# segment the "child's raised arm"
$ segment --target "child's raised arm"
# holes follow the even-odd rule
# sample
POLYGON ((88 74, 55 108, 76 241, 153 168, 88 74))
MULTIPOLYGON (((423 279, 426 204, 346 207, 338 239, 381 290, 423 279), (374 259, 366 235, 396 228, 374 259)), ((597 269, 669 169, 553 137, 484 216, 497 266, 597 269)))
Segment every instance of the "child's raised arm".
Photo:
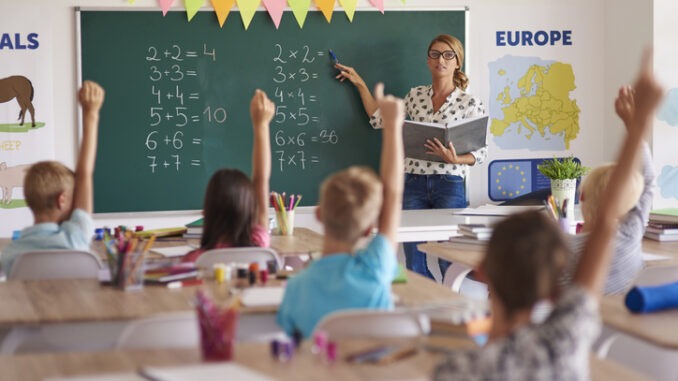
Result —
POLYGON ((397 231, 400 222, 404 176, 404 151, 402 137, 402 127, 405 115, 404 101, 391 95, 384 97, 383 92, 383 84, 379 83, 375 88, 375 98, 381 111, 383 123, 382 148, 380 168, 380 174, 383 185, 383 202, 379 220, 379 232, 389 239, 394 246, 397 242, 397 231))
POLYGON ((78 95, 79 102, 82 108, 83 127, 83 136, 76 165, 73 204, 73 208, 81 209, 91 214, 93 210, 93 174, 96 156, 99 117, 99 113, 105 97, 105 93, 102 87, 96 83, 91 81, 84 81, 78 95))
POLYGON ((251 100, 250 107, 250 112, 254 134, 252 163, 253 161, 252 180, 255 188, 256 212, 256 222, 267 229, 268 225, 268 214, 269 184, 271 173, 271 154, 269 125, 275 112, 275 104, 269 99, 264 91, 257 89, 251 100))
MULTIPOLYGON (((595 223, 585 247, 584 252, 575 272, 574 281, 596 296, 600 295, 607 274, 612 252, 612 247, 617 227, 617 221, 622 212, 619 210, 621 197, 627 190, 630 177, 637 165, 641 150, 641 146, 650 128, 653 114, 661 100, 663 91, 653 76, 652 67, 651 50, 645 52, 639 74, 634 86, 635 93, 632 99, 634 104, 626 112, 622 112, 625 116, 620 115, 627 125, 627 135, 615 167, 612 173, 599 207, 596 212, 595 223)), ((620 105, 616 105, 618 112, 620 105)))

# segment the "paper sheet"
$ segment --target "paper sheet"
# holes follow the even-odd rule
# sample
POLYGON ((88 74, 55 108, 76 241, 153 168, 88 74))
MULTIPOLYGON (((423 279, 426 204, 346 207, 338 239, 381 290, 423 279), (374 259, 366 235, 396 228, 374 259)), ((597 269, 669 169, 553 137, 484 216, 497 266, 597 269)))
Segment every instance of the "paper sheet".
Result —
POLYGON ((284 287, 256 287, 246 289, 242 292, 241 301, 244 306, 253 307, 277 306, 281 304, 284 293, 284 287))
POLYGON ((152 249, 151 252, 170 258, 171 257, 177 257, 182 256, 193 250, 192 246, 185 245, 180 246, 162 247, 152 249))
POLYGON ((165 367, 146 367, 141 370, 140 373, 154 380, 163 381, 182 381, 205 380, 227 380, 250 381, 271 381, 274 379, 269 377, 238 364, 230 363, 223 363, 219 364, 204 364, 187 366, 165 367))
POLYGON ((643 252, 642 254, 642 258, 644 262, 651 261, 658 261, 667 260, 671 259, 671 257, 666 255, 652 254, 643 252))

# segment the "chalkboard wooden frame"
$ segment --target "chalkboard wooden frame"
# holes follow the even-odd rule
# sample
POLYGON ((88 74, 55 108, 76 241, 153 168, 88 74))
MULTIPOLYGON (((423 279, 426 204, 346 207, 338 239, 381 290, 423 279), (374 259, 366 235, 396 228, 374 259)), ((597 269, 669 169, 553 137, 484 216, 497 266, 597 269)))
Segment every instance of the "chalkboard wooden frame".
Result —
POLYGON ((78 57, 81 78, 97 80, 107 89, 107 100, 102 112, 98 155, 95 173, 95 212, 100 213, 183 210, 201 209, 205 184, 213 171, 223 166, 236 167, 249 174, 251 158, 251 127, 249 123, 248 102, 255 87, 263 87, 280 108, 271 127, 273 161, 272 190, 304 194, 303 205, 316 204, 319 184, 326 175, 355 163, 378 169, 380 132, 371 129, 357 93, 351 85, 333 80, 336 73, 327 54, 318 55, 331 47, 341 62, 356 67, 370 87, 378 81, 385 81, 387 92, 403 96, 413 86, 430 83, 430 74, 425 64, 425 49, 431 38, 440 33, 450 33, 466 41, 467 9, 452 8, 443 10, 396 10, 382 15, 377 12, 358 10, 351 24, 342 12, 335 12, 331 23, 326 23, 320 12, 310 11, 304 29, 299 29, 290 11, 285 12, 278 32, 264 11, 258 11, 248 31, 243 30, 238 11, 232 11, 224 28, 220 29, 213 12, 200 11, 189 24, 183 12, 169 12, 165 19, 159 11, 77 9, 78 57), (164 97, 170 94, 173 65, 177 64, 185 79, 189 69, 180 67, 184 61, 162 61, 163 50, 171 51, 176 44, 187 61, 186 52, 195 51, 201 57, 194 57, 195 68, 208 66, 212 48, 220 58, 228 48, 245 57, 256 57, 256 61, 238 60, 228 61, 235 73, 251 70, 242 80, 249 83, 243 86, 237 74, 225 80, 215 68, 208 68, 198 87, 186 86, 176 92, 186 98, 195 93, 205 94, 201 106, 190 111, 176 107, 187 107, 188 99, 182 105, 155 99, 154 89, 164 97), (194 142, 202 138, 203 143, 193 156, 180 157, 179 174, 195 160, 200 160, 198 173, 178 177, 162 170, 174 168, 173 155, 194 142), (295 95, 274 80, 291 74, 304 75, 302 68, 309 77, 308 81, 322 81, 319 86, 292 86, 295 95), (321 64, 291 66, 273 60, 294 61, 287 55, 293 51, 315 58, 321 64), (430 20, 453 16, 456 26, 437 29, 430 20), (189 126, 193 123, 202 131, 192 136, 180 127, 172 126, 177 119, 189 126), (167 84, 153 87, 157 75, 156 70, 169 70, 167 84), (217 123, 224 116, 239 129, 230 132, 217 123), (299 170, 300 157, 295 151, 304 143, 306 169, 299 170), (383 21, 396 19, 410 25, 373 26, 383 21), (164 28, 168 23, 172 33, 196 34, 179 41, 164 28), (142 84, 128 91, 119 91, 117 85, 142 84), (209 115, 213 123, 187 121, 196 116, 207 119, 209 115), (133 63, 125 62, 125 54, 136 49, 133 63), (265 35, 282 38, 261 43, 257 38, 265 35), (90 28, 102 28, 107 17, 110 29, 97 32, 90 28), (147 173, 152 160, 156 162, 155 173, 147 173), (250 44, 232 45, 239 37, 250 44), (318 126, 304 129, 316 117, 318 126), (290 109, 297 121, 289 125, 290 109), (305 126, 298 126, 298 118, 309 121, 305 126), (204 47, 189 41, 200 40, 204 37, 204 47), (421 30, 422 18, 431 29, 421 30), (140 113, 135 103, 145 102, 140 113), (306 97, 303 105, 299 99, 299 92, 306 97), (230 140, 236 144, 226 146, 221 142, 230 140), (378 45, 371 45, 371 37, 378 40, 378 45), (307 39, 295 44, 301 34, 307 39), (275 94, 283 92, 283 103, 275 94), (308 98, 315 93, 315 103, 308 98), (286 123, 275 123, 285 117, 286 123), (343 37, 336 30, 348 33, 343 37), (147 60, 154 57, 161 61, 147 60))

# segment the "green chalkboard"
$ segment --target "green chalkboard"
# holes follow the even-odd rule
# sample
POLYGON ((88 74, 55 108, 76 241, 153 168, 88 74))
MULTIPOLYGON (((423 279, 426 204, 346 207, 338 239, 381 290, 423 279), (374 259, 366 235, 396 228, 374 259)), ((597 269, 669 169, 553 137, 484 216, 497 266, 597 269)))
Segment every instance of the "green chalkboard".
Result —
POLYGON ((343 63, 356 67, 370 87, 383 80, 387 92, 403 96, 413 86, 430 83, 430 74, 426 65, 426 47, 435 34, 453 34, 464 41, 465 11, 393 11, 383 14, 372 11, 357 11, 351 23, 342 12, 336 12, 328 24, 320 12, 310 12, 301 30, 290 12, 285 12, 278 31, 264 11, 257 12, 248 30, 244 30, 238 12, 232 12, 221 29, 213 12, 199 12, 189 24, 184 12, 169 12, 165 18, 160 11, 79 11, 82 78, 100 82, 108 94, 101 114, 98 152, 94 179, 96 212, 158 211, 201 209, 206 184, 213 171, 223 167, 233 167, 251 173, 252 135, 248 103, 255 88, 262 88, 277 105, 277 113, 271 127, 272 167, 271 190, 303 194, 303 205, 314 205, 317 201, 319 183, 329 174, 353 164, 363 164, 378 169, 381 133, 371 129, 357 93, 352 85, 335 80, 336 71, 327 52, 331 48, 343 63))

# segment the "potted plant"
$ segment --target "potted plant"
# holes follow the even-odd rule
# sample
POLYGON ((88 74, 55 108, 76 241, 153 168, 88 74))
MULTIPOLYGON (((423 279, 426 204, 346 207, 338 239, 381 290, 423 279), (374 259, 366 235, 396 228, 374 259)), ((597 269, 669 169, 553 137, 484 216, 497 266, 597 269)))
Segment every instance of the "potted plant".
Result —
POLYGON ((574 216, 574 205, 576 190, 577 179, 586 174, 591 169, 581 165, 581 163, 572 156, 569 157, 549 159, 545 160, 537 166, 540 172, 551 180, 551 193, 559 206, 563 205, 564 200, 568 199, 566 214, 570 218, 574 216))

